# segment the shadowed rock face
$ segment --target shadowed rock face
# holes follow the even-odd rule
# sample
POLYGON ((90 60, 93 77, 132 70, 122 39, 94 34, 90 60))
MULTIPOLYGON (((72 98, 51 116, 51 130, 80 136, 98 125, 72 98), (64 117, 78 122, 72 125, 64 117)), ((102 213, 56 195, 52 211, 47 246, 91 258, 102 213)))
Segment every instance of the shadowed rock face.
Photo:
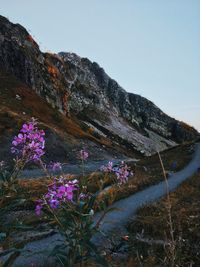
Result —
POLYGON ((153 153, 157 150, 162 150, 175 145, 179 142, 193 139, 196 132, 193 128, 186 129, 183 124, 168 116, 164 113, 150 101, 138 95, 126 92, 117 82, 110 78, 100 66, 96 63, 72 53, 66 53, 62 52, 57 54, 42 53, 37 44, 28 33, 21 25, 12 23, 0 15, 0 67, 12 74, 28 85, 39 95, 65 116, 75 116, 80 123, 81 127, 89 129, 96 138, 106 138, 112 142, 112 146, 120 146, 129 151, 138 151, 145 155, 149 155, 153 153))

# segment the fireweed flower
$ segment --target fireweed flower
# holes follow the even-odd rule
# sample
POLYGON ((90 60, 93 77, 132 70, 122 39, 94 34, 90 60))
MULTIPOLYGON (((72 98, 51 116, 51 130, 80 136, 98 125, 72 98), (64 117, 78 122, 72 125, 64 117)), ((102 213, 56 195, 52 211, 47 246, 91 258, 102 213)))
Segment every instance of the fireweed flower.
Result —
POLYGON ((120 185, 128 182, 128 178, 134 174, 131 172, 129 167, 122 161, 120 165, 115 167, 113 166, 113 162, 111 161, 110 160, 106 166, 103 165, 100 169, 102 171, 108 173, 113 173, 115 174, 117 179, 117 183, 120 185))
POLYGON ((122 184, 128 182, 128 178, 130 173, 129 173, 127 165, 125 165, 115 170, 115 173, 119 184, 122 184))
POLYGON ((41 200, 37 200, 36 203, 35 212, 37 216, 38 214, 38 217, 41 213, 43 201, 41 200))
POLYGON ((106 166, 104 165, 100 167, 100 170, 104 172, 112 172, 113 170, 113 162, 111 161, 110 160, 106 166))
POLYGON ((54 172, 59 171, 63 170, 62 169, 62 164, 59 162, 50 162, 49 167, 48 165, 48 169, 54 172))
POLYGON ((57 209, 64 203, 69 202, 73 202, 74 195, 74 191, 78 190, 78 181, 75 179, 71 181, 67 181, 63 178, 59 179, 54 179, 54 183, 48 186, 48 190, 43 199, 36 202, 36 206, 35 211, 37 215, 40 215, 42 210, 43 206, 47 205, 50 206, 51 209, 57 209))
POLYGON ((119 167, 114 169, 114 171, 116 175, 118 182, 119 185, 123 184, 128 182, 128 178, 133 175, 133 172, 131 172, 129 167, 122 161, 120 166, 119 167))
POLYGON ((22 128, 17 136, 15 136, 12 142, 11 152, 21 159, 25 159, 27 161, 26 162, 39 160, 44 154, 44 147, 45 143, 44 136, 45 134, 43 130, 39 130, 37 126, 37 122, 34 118, 30 122, 23 124, 22 128))
POLYGON ((90 154, 86 151, 82 149, 79 153, 78 158, 82 160, 83 161, 87 160, 87 159, 89 155, 90 154))
POLYGON ((88 198, 88 195, 84 193, 80 193, 79 198, 79 200, 84 200, 88 198))

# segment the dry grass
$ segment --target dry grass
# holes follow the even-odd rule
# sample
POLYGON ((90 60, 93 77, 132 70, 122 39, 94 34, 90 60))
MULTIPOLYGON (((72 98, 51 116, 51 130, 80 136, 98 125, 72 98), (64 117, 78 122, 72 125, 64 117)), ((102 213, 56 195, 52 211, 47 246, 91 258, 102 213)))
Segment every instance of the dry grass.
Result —
MULTIPOLYGON (((61 132, 66 132, 74 136, 79 137, 83 137, 92 138, 88 134, 84 132, 73 118, 68 118, 61 114, 55 115, 56 111, 43 99, 27 86, 20 82, 14 77, 11 78, 5 74, 0 73, 1 84, 0 85, 0 114, 2 118, 6 112, 17 121, 19 121, 18 125, 23 122, 21 121, 28 120, 32 117, 36 117, 47 126, 50 128, 56 129, 61 132), (16 95, 20 96, 21 100, 17 100, 16 95), (57 118, 59 115, 59 119, 57 118)), ((6 127, 6 122, 2 126, 6 127)))
MULTIPOLYGON (((195 174, 190 180, 185 182, 174 192, 170 194, 170 196, 172 207, 172 217, 174 228, 174 234, 176 242, 176 266, 184 267, 193 266, 200 266, 200 257, 199 253, 200 249, 200 206, 200 174, 195 174)), ((134 259, 138 266, 166 266, 164 260, 166 256, 166 249, 164 249, 162 245, 149 244, 136 240, 136 234, 141 234, 142 233, 145 238, 149 239, 166 241, 169 236, 169 225, 167 225, 166 199, 162 199, 161 201, 143 208, 139 210, 137 220, 133 221, 129 226, 130 239, 129 243, 130 249, 130 258, 134 259), (152 253, 155 256, 152 263, 152 253), (138 255, 143 255, 139 259, 138 255)))

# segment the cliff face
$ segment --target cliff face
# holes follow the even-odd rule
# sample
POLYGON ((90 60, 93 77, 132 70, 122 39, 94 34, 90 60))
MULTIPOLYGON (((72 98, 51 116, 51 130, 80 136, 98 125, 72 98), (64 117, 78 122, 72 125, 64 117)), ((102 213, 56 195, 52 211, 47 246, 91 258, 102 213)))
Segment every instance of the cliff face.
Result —
POLYGON ((190 128, 188 129, 181 123, 163 113, 163 112, 150 101, 138 95, 129 93, 119 86, 117 82, 110 78, 100 66, 96 63, 72 53, 66 53, 62 52, 57 54, 42 53, 37 44, 25 29, 20 24, 13 24, 0 15, 0 68, 14 75, 20 80, 25 83, 50 104, 55 109, 65 116, 76 118, 80 126, 98 140, 105 139, 109 140, 113 147, 122 147, 128 152, 137 151, 148 156, 158 150, 163 150, 174 145, 178 142, 189 140, 194 138, 195 130, 190 128))

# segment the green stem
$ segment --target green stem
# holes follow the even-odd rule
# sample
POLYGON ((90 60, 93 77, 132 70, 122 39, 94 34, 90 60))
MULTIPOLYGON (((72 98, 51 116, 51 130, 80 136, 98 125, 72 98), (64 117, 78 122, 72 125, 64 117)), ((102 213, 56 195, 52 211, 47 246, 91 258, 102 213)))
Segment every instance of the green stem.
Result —
POLYGON ((42 160, 40 158, 39 162, 42 169, 45 173, 47 177, 51 179, 51 176, 44 164, 42 160))

